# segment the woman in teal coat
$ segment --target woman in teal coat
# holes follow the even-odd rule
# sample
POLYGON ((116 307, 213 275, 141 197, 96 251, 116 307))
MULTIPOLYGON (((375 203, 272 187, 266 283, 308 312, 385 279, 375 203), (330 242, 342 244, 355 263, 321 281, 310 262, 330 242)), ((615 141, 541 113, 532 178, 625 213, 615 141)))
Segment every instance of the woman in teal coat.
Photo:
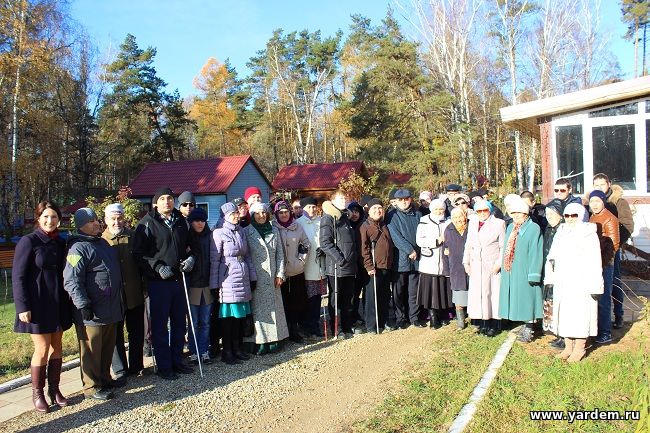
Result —
POLYGON ((519 200, 510 206, 510 213, 514 221, 506 229, 505 242, 501 273, 499 304, 499 314, 500 318, 526 323, 517 339, 522 342, 531 342, 533 337, 533 326, 536 320, 543 318, 543 306, 541 286, 541 277, 543 261, 543 242, 540 229, 529 217, 529 207, 523 200, 519 200))

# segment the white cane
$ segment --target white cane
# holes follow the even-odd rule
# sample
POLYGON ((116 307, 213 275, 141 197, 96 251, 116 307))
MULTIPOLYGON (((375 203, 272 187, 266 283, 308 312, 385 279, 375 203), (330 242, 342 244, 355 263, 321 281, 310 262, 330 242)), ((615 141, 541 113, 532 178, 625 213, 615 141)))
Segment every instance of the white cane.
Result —
POLYGON ((195 328, 194 327, 189 298, 188 290, 186 281, 185 272, 181 272, 186 300, 187 303, 188 313, 190 319, 190 323, 198 362, 201 376, 203 378, 202 364, 201 355, 199 352, 196 336, 195 328))
POLYGON ((378 308, 377 293, 377 285, 376 272, 377 272, 375 256, 375 251, 376 241, 372 241, 371 246, 372 259, 373 263, 374 271, 373 276, 374 302, 376 325, 377 334, 379 334, 378 308))

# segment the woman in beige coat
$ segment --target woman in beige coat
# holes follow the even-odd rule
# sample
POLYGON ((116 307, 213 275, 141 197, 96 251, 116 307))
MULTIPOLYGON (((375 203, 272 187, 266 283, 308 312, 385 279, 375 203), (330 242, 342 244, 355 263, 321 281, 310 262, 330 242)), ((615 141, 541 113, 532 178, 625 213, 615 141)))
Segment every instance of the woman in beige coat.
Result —
POLYGON ((276 204, 274 213, 276 218, 274 224, 279 231, 284 251, 286 279, 281 288, 283 301, 289 329, 289 340, 300 343, 303 339, 298 330, 298 325, 307 308, 307 293, 304 272, 306 258, 311 245, 302 226, 295 221, 289 205, 286 201, 281 201, 276 204))
POLYGON ((582 222, 586 209, 580 204, 573 203, 566 206, 563 213, 566 222, 561 224, 555 236, 547 258, 544 285, 553 285, 553 321, 556 325, 557 335, 565 338, 565 350, 557 356, 570 362, 578 362, 584 357, 586 340, 589 336, 596 336, 598 331, 598 301, 594 298, 603 293, 603 282, 600 246, 595 224, 582 222))
POLYGON ((475 320, 479 333, 492 337, 496 335, 500 328, 500 321, 498 316, 500 283, 500 270, 503 252, 505 229, 505 222, 492 215, 492 205, 486 200, 480 200, 473 205, 478 217, 469 221, 467 238, 463 258, 463 264, 469 277, 468 299, 467 312, 469 318, 475 320))

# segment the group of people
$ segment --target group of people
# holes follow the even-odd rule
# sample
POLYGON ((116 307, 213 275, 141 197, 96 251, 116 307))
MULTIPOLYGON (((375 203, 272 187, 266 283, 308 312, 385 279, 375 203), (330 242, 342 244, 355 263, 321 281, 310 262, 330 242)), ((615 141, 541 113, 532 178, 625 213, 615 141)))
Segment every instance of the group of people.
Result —
POLYGON ((296 342, 326 336, 341 339, 364 333, 380 333, 413 327, 438 329, 455 321, 458 330, 474 324, 477 333, 492 337, 500 332, 504 320, 524 323, 517 339, 529 343, 542 329, 558 335, 552 344, 563 351, 558 356, 573 363, 584 357, 587 337, 602 345, 611 341, 611 328, 623 326, 619 246, 627 241, 634 229, 630 210, 619 189, 603 173, 594 177, 594 189, 588 196, 589 212, 579 197, 573 196, 569 179, 559 179, 554 186, 555 198, 544 206, 536 204, 530 192, 504 197, 505 213, 491 201, 485 188, 465 194, 459 185, 449 184, 439 198, 424 190, 415 201, 408 189, 392 189, 387 208, 381 199, 368 196, 351 202, 344 191, 338 190, 320 204, 314 196, 263 203, 261 189, 249 186, 243 196, 221 205, 219 222, 209 228, 207 211, 197 205, 190 191, 177 196, 168 187, 159 188, 152 200, 152 207, 133 230, 126 226, 123 207, 117 202, 104 208, 104 230, 92 208, 81 208, 74 213, 76 232, 66 243, 57 232, 63 215, 55 203, 43 200, 35 209, 36 229, 17 243, 12 277, 16 314, 15 332, 30 333, 35 347, 31 362, 33 400, 36 411, 50 411, 44 392, 47 377, 49 402, 64 407, 68 402, 59 390, 62 333, 75 324, 79 345, 83 390, 86 398, 110 399, 128 376, 145 374, 142 348, 149 332, 158 377, 169 381, 193 372, 192 363, 210 363, 217 356, 228 365, 243 363, 252 356, 280 351, 286 339, 296 342), (189 363, 184 360, 184 345, 188 343, 189 363), (125 348, 124 326, 128 334, 128 357, 125 348), (611 322, 612 298, 615 316, 611 322))

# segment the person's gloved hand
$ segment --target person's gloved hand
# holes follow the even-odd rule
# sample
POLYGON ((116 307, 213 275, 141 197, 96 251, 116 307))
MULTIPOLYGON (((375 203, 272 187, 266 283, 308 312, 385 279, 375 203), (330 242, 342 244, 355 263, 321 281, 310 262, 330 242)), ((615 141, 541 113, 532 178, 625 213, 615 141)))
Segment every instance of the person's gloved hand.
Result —
POLYGON ((158 272, 162 279, 166 279, 170 278, 174 275, 171 267, 167 265, 164 265, 159 268, 158 272))
POLYGON ((88 307, 84 307, 80 309, 81 313, 81 314, 84 321, 90 321, 94 318, 94 314, 92 308, 88 307))
POLYGON ((195 264, 195 256, 191 255, 183 261, 181 262, 180 267, 181 272, 190 272, 193 268, 195 264))
POLYGON ((250 285, 251 291, 254 291, 256 289, 257 285, 257 281, 250 281, 250 285))

